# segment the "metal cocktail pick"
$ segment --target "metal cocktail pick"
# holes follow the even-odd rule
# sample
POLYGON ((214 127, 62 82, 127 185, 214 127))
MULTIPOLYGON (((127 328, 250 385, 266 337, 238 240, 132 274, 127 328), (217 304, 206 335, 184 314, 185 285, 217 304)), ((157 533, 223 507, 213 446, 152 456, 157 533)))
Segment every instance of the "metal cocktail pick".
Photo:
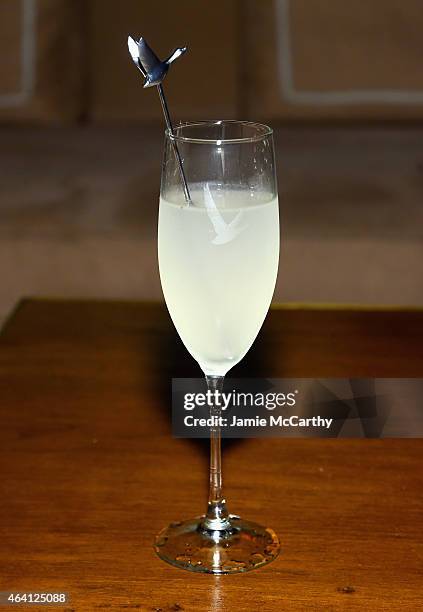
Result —
MULTIPOLYGON (((175 49, 169 57, 163 61, 160 60, 142 37, 138 41, 132 37, 128 35, 128 49, 134 63, 144 77, 144 88, 156 86, 158 91, 167 127, 170 134, 174 135, 173 127, 163 89, 162 82, 168 71, 170 64, 184 53, 186 52, 186 47, 175 49)), ((178 164, 185 197, 188 205, 191 201, 189 190, 183 167, 183 163, 175 139, 172 142, 178 164)))

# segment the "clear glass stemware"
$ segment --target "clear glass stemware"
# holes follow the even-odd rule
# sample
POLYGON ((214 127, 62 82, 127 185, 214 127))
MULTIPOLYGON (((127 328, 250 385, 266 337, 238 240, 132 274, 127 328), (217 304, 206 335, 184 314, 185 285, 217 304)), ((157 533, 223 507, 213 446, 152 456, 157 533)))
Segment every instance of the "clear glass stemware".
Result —
MULTIPOLYGON (((184 124, 175 128, 174 135, 166 133, 161 185, 158 241, 160 274, 163 292, 171 318, 185 346, 204 372, 209 390, 221 392, 225 374, 245 356, 260 330, 271 302, 277 275, 279 256, 279 215, 272 129, 258 123, 231 121, 211 121, 184 124), (191 196, 191 203, 186 202, 175 155, 175 142, 181 157, 191 196)), ((222 491, 221 434, 219 426, 210 429, 210 487, 207 511, 204 516, 172 523, 157 536, 155 546, 157 554, 169 563, 188 570, 218 574, 244 572, 261 566, 273 560, 279 552, 278 538, 271 529, 229 514, 222 491)), ((211 416, 220 417, 220 406, 215 404, 210 409, 211 416)))

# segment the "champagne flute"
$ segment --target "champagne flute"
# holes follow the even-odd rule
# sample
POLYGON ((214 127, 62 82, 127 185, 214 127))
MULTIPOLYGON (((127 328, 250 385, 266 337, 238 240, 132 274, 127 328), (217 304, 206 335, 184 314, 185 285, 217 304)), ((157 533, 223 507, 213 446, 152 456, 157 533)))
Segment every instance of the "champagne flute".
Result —
MULTIPOLYGON (((225 120, 182 124, 176 127, 173 134, 166 132, 161 184, 158 237, 158 252, 161 283, 169 313, 184 345, 200 366, 206 378, 208 389, 221 392, 225 374, 244 357, 254 341, 265 319, 273 294, 277 275, 279 255, 279 218, 272 129, 257 123, 225 120), (189 187, 191 201, 186 201, 175 151, 175 143, 182 160, 189 187)), ((218 574, 244 572, 272 561, 279 553, 279 541, 273 530, 228 513, 222 491, 221 436, 219 426, 210 429, 210 489, 207 513, 203 516, 171 524, 157 536, 155 546, 158 555, 171 564, 188 570, 218 574)), ((220 406, 215 404, 210 408, 211 416, 220 416, 220 406)))

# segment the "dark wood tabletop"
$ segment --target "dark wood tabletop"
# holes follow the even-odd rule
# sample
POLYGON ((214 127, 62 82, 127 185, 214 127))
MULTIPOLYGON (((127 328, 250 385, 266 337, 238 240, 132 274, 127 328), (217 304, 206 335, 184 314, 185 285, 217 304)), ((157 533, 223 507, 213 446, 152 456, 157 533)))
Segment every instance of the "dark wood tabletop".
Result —
MULTIPOLYGON (((242 612, 292 610, 419 610, 423 603, 423 533, 422 440, 410 439, 359 440, 347 439, 255 439, 227 441, 224 451, 225 491, 230 511, 272 527, 280 536, 282 552, 276 561, 256 571, 230 576, 198 575, 171 567, 156 557, 152 545, 156 533, 171 521, 195 516, 204 512, 207 493, 208 445, 203 441, 172 438, 170 423, 170 377, 201 375, 180 342, 163 305, 151 303, 26 300, 21 302, 0 336, 1 477, 0 482, 0 591, 22 592, 67 591, 71 596, 65 610, 219 611, 242 612)), ((234 369, 233 376, 304 377, 423 377, 423 312, 290 306, 273 308, 255 344, 243 362, 234 369)))

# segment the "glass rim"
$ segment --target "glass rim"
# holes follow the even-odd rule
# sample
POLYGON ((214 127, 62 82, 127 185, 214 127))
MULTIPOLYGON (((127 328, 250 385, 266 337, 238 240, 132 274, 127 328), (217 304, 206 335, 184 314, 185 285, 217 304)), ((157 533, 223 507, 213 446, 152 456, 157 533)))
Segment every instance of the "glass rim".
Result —
POLYGON ((229 144, 250 143, 262 140, 273 135, 273 129, 265 124, 257 122, 240 120, 231 120, 202 120, 181 122, 174 127, 174 133, 172 134, 168 127, 165 131, 166 137, 175 142, 198 144, 212 144, 219 146, 229 144), (176 133, 177 129, 190 127, 222 125, 223 124, 229 124, 244 125, 255 129, 257 133, 250 136, 220 139, 210 138, 199 138, 181 135, 176 133))

